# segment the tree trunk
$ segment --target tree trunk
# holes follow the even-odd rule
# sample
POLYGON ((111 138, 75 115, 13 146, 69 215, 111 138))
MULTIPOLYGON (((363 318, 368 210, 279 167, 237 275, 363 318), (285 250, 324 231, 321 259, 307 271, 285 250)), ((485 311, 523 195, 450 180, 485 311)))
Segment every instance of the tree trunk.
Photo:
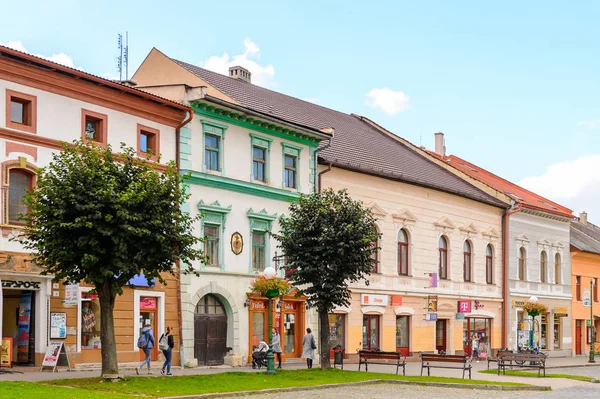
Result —
POLYGON ((330 333, 328 317, 328 312, 325 310, 318 310, 319 320, 319 345, 321 369, 326 370, 330 368, 330 362, 329 339, 330 333))
POLYGON ((102 371, 103 378, 115 379, 118 375, 118 370, 117 353, 114 330, 114 321, 113 314, 116 294, 112 286, 112 281, 106 279, 103 284, 96 287, 100 304, 100 311, 101 329, 100 333, 101 343, 102 371))

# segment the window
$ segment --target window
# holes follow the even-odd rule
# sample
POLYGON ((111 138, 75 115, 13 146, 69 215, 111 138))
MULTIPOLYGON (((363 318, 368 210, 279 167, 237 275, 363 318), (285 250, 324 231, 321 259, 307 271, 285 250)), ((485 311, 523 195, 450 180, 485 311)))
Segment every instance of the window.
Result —
POLYGON ((25 223, 18 218, 20 214, 24 215, 28 214, 29 210, 27 206, 23 202, 24 197, 32 187, 33 176, 29 173, 23 170, 17 169, 9 169, 9 183, 8 220, 9 224, 23 224, 25 223))
POLYGON ((37 117, 37 97, 23 93, 17 92, 10 90, 6 90, 6 127, 31 133, 36 133, 37 117))
POLYGON ((525 278, 526 256, 526 252, 524 248, 522 246, 519 250, 518 269, 518 279, 524 282, 525 278))
POLYGON ((380 315, 363 315, 363 350, 374 350, 379 349, 380 335, 379 327, 379 323, 380 315))
POLYGON ((252 264, 253 270, 258 271, 264 271, 265 267, 265 263, 266 233, 264 232, 252 232, 252 264))
POLYGON ((345 349, 345 329, 346 315, 342 314, 329 314, 328 319, 330 331, 329 348, 333 348, 339 346, 345 349))
POLYGON ((446 238, 442 236, 439 240, 439 279, 448 279, 448 255, 447 242, 446 238))
POLYGON ((285 165, 284 166, 284 184, 286 188, 296 188, 296 175, 297 161, 296 157, 289 155, 285 155, 284 158, 285 165))
POLYGON ((371 264, 370 272, 373 273, 379 273, 379 230, 377 226, 373 226, 373 228, 377 237, 375 241, 373 242, 372 243, 371 248, 375 248, 375 250, 370 256, 373 262, 371 264))
POLYGON ((266 181, 266 175, 265 171, 266 167, 266 151, 264 148, 253 146, 253 176, 255 180, 262 181, 266 181))
POLYGON ((579 301, 581 301, 581 278, 580 276, 576 276, 575 279, 576 300, 579 301))
POLYGON ((555 280, 555 284, 561 284, 561 259, 560 254, 557 253, 555 256, 555 265, 554 263, 555 269, 555 274, 554 276, 555 280))
POLYGON ((493 250, 492 246, 488 244, 486 248, 486 280, 487 284, 493 284, 493 250))
POLYGON ((107 145, 107 115, 83 109, 82 110, 82 139, 85 141, 92 141, 102 146, 107 145))
POLYGON ((464 254, 463 273, 464 281, 467 282, 471 282, 472 280, 472 274, 471 261, 472 257, 471 244, 467 241, 465 241, 464 244, 463 248, 464 254))
POLYGON ((541 315, 541 324, 540 345, 540 349, 547 349, 548 343, 548 318, 549 314, 547 313, 541 315))
POLYGON ((86 292, 81 292, 81 319, 80 324, 81 344, 81 348, 86 349, 101 349, 100 332, 100 307, 98 298, 98 294, 86 292))
POLYGON ((219 159, 219 147, 220 141, 219 137, 209 134, 205 134, 205 170, 219 171, 220 164, 219 159))
POLYGON ((138 124, 137 126, 138 138, 138 156, 145 158, 151 153, 150 159, 156 159, 160 152, 159 148, 160 138, 160 130, 138 124))
POLYGON ((598 280, 597 278, 593 278, 593 300, 594 302, 598 302, 598 280))
POLYGON ((561 349, 562 334, 561 331, 561 317, 554 315, 554 331, 553 329, 554 337, 554 349, 561 349))
POLYGON ((219 226, 210 225, 204 224, 204 235, 206 239, 205 250, 206 248, 207 265, 213 266, 217 266, 219 263, 219 226))
POLYGON ((404 357, 409 355, 409 349, 410 327, 410 316, 396 316, 396 351, 401 353, 404 357))
POLYGON ((546 251, 542 251, 540 255, 540 282, 545 283, 547 282, 547 256, 546 251))
POLYGON ((408 247, 408 236, 405 230, 401 229, 398 236, 398 271, 399 275, 408 275, 408 264, 409 260, 408 247))

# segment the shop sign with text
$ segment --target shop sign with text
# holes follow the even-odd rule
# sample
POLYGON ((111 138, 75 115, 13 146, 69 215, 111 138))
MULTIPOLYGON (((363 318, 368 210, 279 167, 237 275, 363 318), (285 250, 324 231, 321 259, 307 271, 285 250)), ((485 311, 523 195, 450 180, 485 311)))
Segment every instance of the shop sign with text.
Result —
POLYGON ((361 305, 370 305, 387 306, 388 304, 388 297, 387 295, 365 294, 361 294, 361 305))
POLYGON ((458 303, 458 312, 461 313, 470 313, 471 311, 471 301, 467 300, 459 300, 458 303))

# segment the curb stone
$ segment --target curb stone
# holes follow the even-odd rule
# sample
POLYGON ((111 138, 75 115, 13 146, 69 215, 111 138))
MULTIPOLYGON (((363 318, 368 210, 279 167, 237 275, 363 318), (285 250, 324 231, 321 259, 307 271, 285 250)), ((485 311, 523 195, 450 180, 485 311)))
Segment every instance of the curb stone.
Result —
POLYGON ((367 381, 347 383, 318 385, 314 386, 294 387, 265 389, 260 390, 214 393, 195 395, 175 396, 163 397, 159 399, 201 399, 224 398, 238 396, 242 396, 261 395, 275 393, 319 390, 333 388, 383 384, 414 385, 448 388, 469 389, 480 389, 500 391, 550 391, 552 387, 546 386, 535 386, 531 385, 525 386, 514 386, 496 385, 474 384, 442 383, 436 382, 423 382, 395 380, 376 379, 367 381))

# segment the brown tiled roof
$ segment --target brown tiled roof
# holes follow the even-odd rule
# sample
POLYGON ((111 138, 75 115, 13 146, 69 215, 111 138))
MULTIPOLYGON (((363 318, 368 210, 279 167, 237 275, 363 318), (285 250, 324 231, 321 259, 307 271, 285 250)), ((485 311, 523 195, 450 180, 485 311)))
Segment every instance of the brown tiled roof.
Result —
POLYGON ((215 88, 247 108, 295 123, 317 129, 334 128, 335 134, 331 147, 319 152, 319 161, 327 164, 332 163, 337 167, 349 169, 432 188, 500 207, 506 207, 507 205, 475 187, 378 130, 355 116, 337 111, 214 72, 177 60, 172 60, 176 63, 202 79, 215 88))
POLYGON ((570 235, 570 242, 572 246, 582 251, 600 254, 600 228, 589 222, 584 224, 574 219, 571 224, 570 235))

